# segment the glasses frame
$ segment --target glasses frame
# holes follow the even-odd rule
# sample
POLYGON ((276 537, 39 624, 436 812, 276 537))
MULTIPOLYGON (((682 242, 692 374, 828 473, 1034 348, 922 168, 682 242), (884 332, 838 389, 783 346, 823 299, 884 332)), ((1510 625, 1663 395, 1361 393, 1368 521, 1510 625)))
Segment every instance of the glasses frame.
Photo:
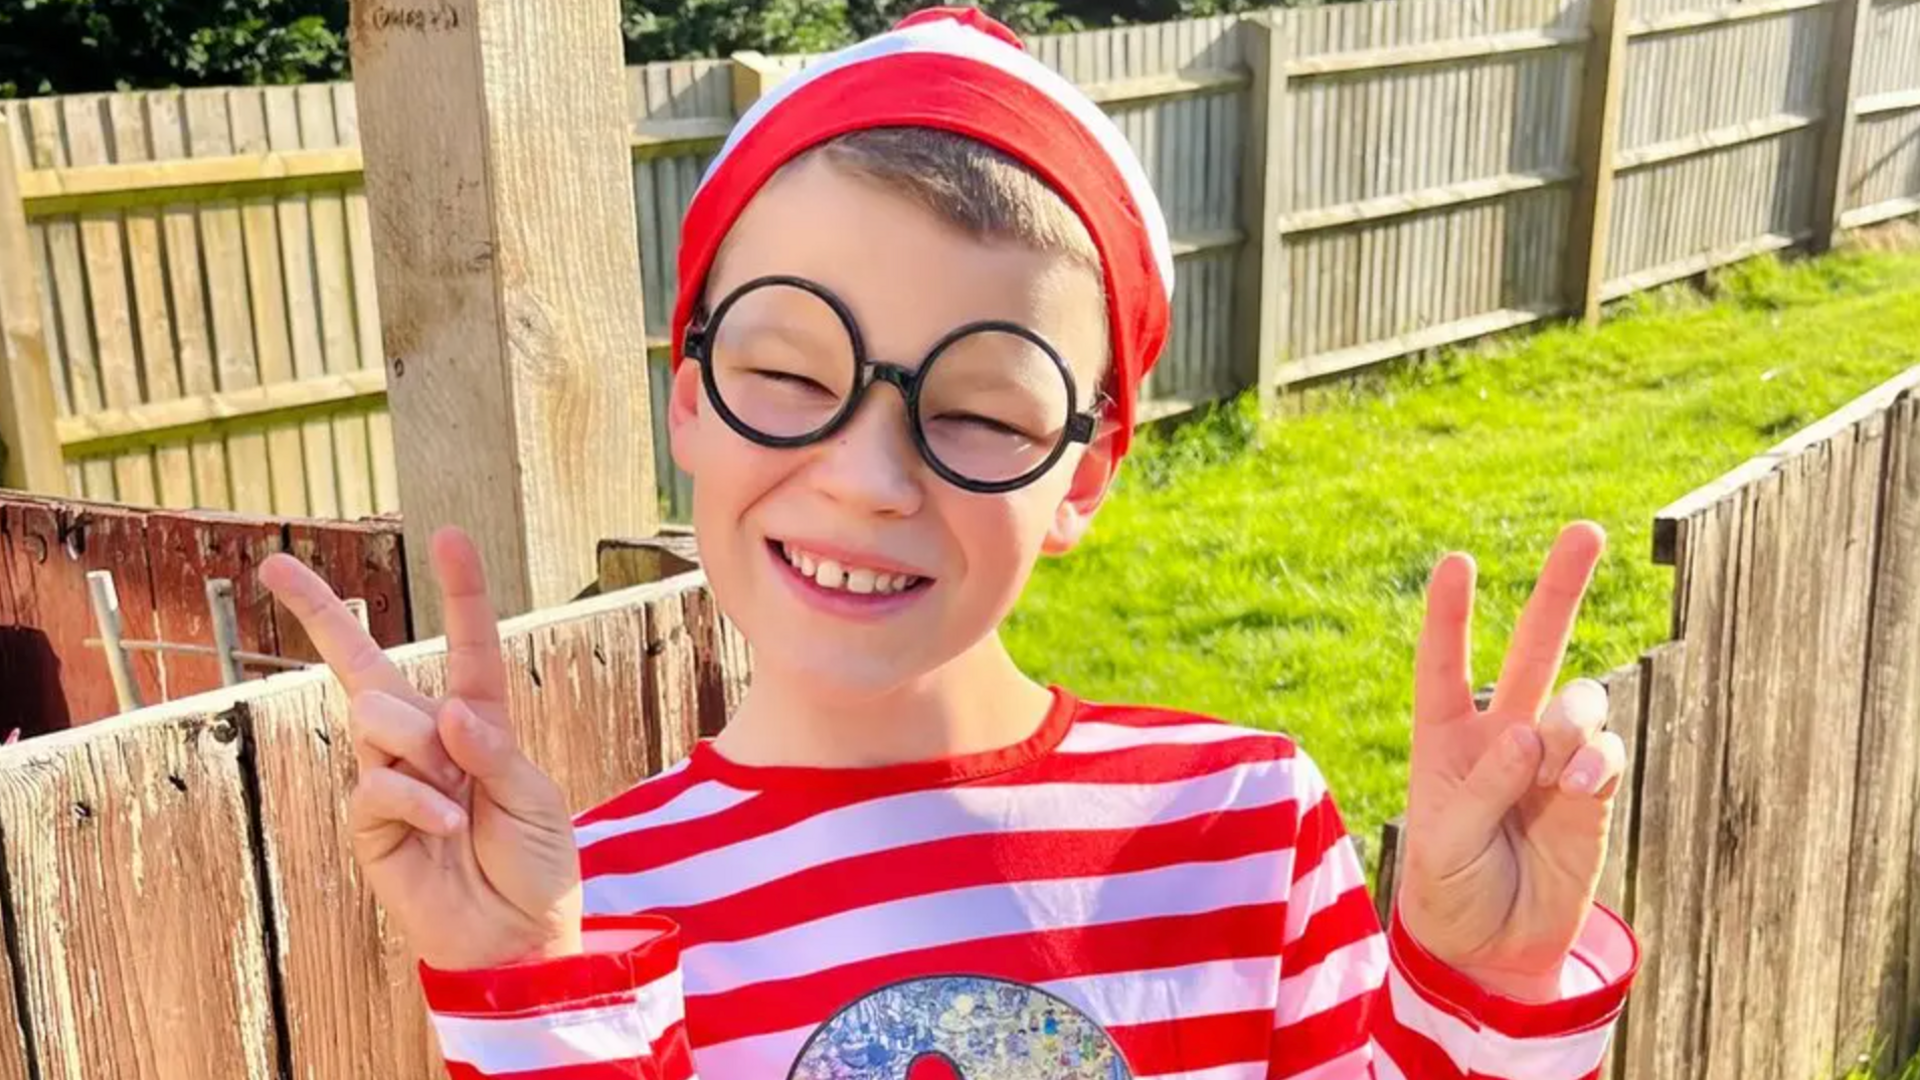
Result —
POLYGON ((1079 411, 1077 389, 1070 368, 1056 349, 1039 334, 1017 323, 1003 320, 982 320, 964 324, 941 337, 914 368, 870 358, 860 329, 848 305, 823 285, 793 275, 766 275, 747 281, 727 294, 708 316, 697 316, 685 335, 684 358, 700 362, 703 387, 716 412, 733 431, 757 445, 782 449, 805 447, 830 438, 853 417, 872 384, 884 382, 898 389, 906 402, 910 434, 921 459, 945 481, 964 490, 982 494, 1006 493, 1032 484, 1053 467, 1073 443, 1090 443, 1099 428, 1099 412, 1107 398, 1097 393, 1088 412, 1079 411), (1000 481, 982 481, 960 474, 941 461, 930 446, 922 424, 919 407, 923 376, 950 346, 971 334, 990 331, 1010 334, 1033 344, 1051 361, 1062 377, 1067 393, 1067 417, 1064 433, 1043 461, 1019 476, 1000 481), (826 303, 842 324, 854 352, 854 382, 839 410, 815 430, 795 436, 774 436, 749 425, 729 408, 719 389, 711 357, 712 331, 736 302, 755 289, 786 285, 806 291, 826 303))

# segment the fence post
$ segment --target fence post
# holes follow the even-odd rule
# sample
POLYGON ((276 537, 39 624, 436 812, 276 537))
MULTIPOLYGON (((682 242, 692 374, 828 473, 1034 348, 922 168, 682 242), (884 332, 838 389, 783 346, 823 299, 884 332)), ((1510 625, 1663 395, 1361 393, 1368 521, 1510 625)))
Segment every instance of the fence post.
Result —
POLYGON ((595 545, 602 535, 649 536, 658 529, 658 508, 647 365, 635 360, 645 335, 617 0, 522 3, 470 0, 424 5, 408 0, 363 0, 352 7, 351 47, 367 196, 371 206, 377 288, 416 633, 430 637, 441 628, 438 591, 426 563, 430 534, 445 523, 468 529, 486 561, 493 608, 503 616, 567 602, 597 579, 595 545))
POLYGON ((732 100, 736 118, 743 116, 771 87, 779 82, 787 73, 783 67, 758 51, 744 50, 731 54, 732 100))
POLYGON ((53 495, 67 495, 66 469, 55 425, 57 408, 42 318, 42 301, 36 263, 32 257, 14 151, 12 126, 6 113, 0 110, 0 486, 53 495))
POLYGON ((1823 77, 1821 137, 1815 167, 1808 247, 1814 253, 1824 252, 1838 242, 1847 201, 1846 192, 1855 122, 1853 97, 1855 59, 1870 21, 1863 13, 1863 0, 1829 0, 1830 34, 1823 77))
POLYGON ((1591 0, 1575 154, 1576 180, 1563 277, 1571 311, 1588 326, 1599 321, 1609 247, 1616 149, 1627 37, 1628 0, 1591 0))
POLYGON ((1275 379, 1287 338, 1290 287, 1284 245, 1277 226, 1288 194, 1285 172, 1291 135, 1291 113, 1287 100, 1287 78, 1284 60, 1287 50, 1271 13, 1263 11, 1244 16, 1237 27, 1244 41, 1243 54, 1250 69, 1249 104, 1240 183, 1244 237, 1236 273, 1233 351, 1242 388, 1253 388, 1262 407, 1271 404, 1276 390, 1275 379))

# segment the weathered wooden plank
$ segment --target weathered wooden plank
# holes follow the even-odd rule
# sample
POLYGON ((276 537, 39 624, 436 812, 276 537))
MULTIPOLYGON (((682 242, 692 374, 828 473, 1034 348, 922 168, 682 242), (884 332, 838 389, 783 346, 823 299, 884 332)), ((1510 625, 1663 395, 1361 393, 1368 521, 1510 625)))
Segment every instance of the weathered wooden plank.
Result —
MULTIPOLYGON (((169 308, 160 210, 151 206, 131 209, 122 215, 130 282, 132 288, 142 401, 164 400, 180 396, 181 390, 174 340, 173 320, 169 308)), ((145 95, 117 94, 107 97, 116 158, 122 162, 147 160, 152 156, 145 95)), ((188 445, 176 442, 154 445, 152 450, 156 505, 185 508, 194 505, 192 462, 188 445)))
MULTIPOLYGON (((80 216, 80 237, 88 317, 91 321, 104 405, 118 408, 138 404, 142 399, 135 348, 133 322, 127 287, 127 264, 119 213, 95 211, 80 216)), ((109 135, 105 129, 105 96, 81 95, 61 99, 70 160, 83 166, 109 162, 109 135)), ((150 506, 156 498, 150 451, 142 447, 116 455, 112 463, 116 500, 150 506)))
MULTIPOLYGON (((240 209, 231 199, 199 206, 199 237, 205 275, 217 388, 223 392, 259 386, 261 379, 254 339, 245 243, 240 209)), ((267 439, 258 431, 230 433, 225 439, 231 507, 242 510, 269 513, 274 505, 267 439)), ((188 150, 196 157, 227 156, 233 149, 225 90, 189 90, 184 97, 188 150)))
MULTIPOLYGON (((241 233, 246 251, 245 265, 251 321, 260 381, 264 385, 276 385, 296 379, 290 331, 288 284, 284 275, 283 244, 276 213, 276 201, 270 192, 240 200, 241 233)), ((266 430, 267 458, 271 484, 271 504, 239 507, 254 512, 301 515, 309 512, 305 459, 300 428, 279 425, 266 430)), ((263 97, 258 89, 236 87, 227 96, 235 151, 251 155, 265 152, 269 146, 263 97)))
POLYGON ((0 447, 4 447, 4 465, 0 465, 0 485, 58 495, 67 493, 66 468, 53 426, 58 407, 43 318, 43 299, 32 243, 19 197, 13 123, 6 115, 0 115, 0 265, 10 269, 0 276, 0 391, 0 447))
POLYGON ((244 707, 251 724, 260 795, 260 820, 267 890, 273 902, 293 1080, 431 1080, 444 1075, 419 992, 413 957, 397 933, 389 930, 351 855, 347 802, 356 776, 344 692, 328 674, 282 676, 270 693, 254 693, 244 707))
MULTIPOLYGON (((61 689, 71 724, 83 724, 118 713, 104 652, 83 643, 96 635, 85 576, 91 570, 108 570, 114 574, 127 638, 153 639, 155 623, 147 557, 144 516, 106 505, 11 499, 0 505, 4 518, 0 538, 10 549, 6 564, 12 579, 12 591, 19 621, 44 633, 49 652, 59 660, 61 689)), ((138 653, 132 657, 133 672, 143 701, 157 701, 164 697, 160 667, 153 653, 138 653)))
MULTIPOLYGON (((289 522, 285 528, 287 550, 314 569, 341 597, 367 600, 369 632, 382 647, 393 647, 410 641, 400 524, 391 520, 370 520, 347 523, 289 522)), ((299 623, 275 606, 273 610, 280 656, 318 661, 319 657, 299 623)))
POLYGON ((695 643, 693 655, 699 712, 697 727, 699 737, 711 737, 719 734, 743 698, 751 678, 751 658, 745 638, 721 610, 708 589, 689 589, 683 595, 686 626, 695 643))
POLYGON ((12 927, 41 1078, 103 1075, 150 1080, 220 1077, 224 1080, 274 1080, 278 1047, 263 907, 257 888, 250 801, 242 761, 244 734, 232 716, 202 715, 157 722, 126 722, 48 737, 0 750, 0 826, 11 893, 12 927))
MULTIPOLYGON (((284 286, 287 337, 291 356, 289 381, 318 377, 327 371, 323 354, 321 311, 316 283, 315 221, 310 209, 310 196, 304 192, 286 192, 273 199, 281 256, 279 268, 284 286)), ((340 514, 340 499, 335 477, 335 453, 332 424, 324 417, 304 418, 296 428, 301 448, 304 514, 331 517, 340 514)), ((259 94, 264 107, 266 144, 277 152, 302 146, 302 126, 293 87, 263 87, 259 94)))
MULTIPOLYGON (((343 375, 361 368, 356 329, 346 196, 337 189, 319 189, 309 195, 324 367, 328 373, 343 375)), ((337 513, 346 518, 374 513, 373 476, 365 416, 355 412, 331 419, 332 471, 337 474, 337 513)), ((324 86, 302 86, 297 91, 298 126, 307 146, 332 146, 339 140, 332 89, 324 86)))
MULTIPOLYGON (((208 395, 218 392, 219 382, 214 369, 214 347, 208 323, 208 309, 196 212, 190 204, 171 203, 161 209, 166 255, 166 279, 181 378, 179 392, 188 395, 208 395)), ((223 440, 216 435, 186 439, 192 472, 192 498, 188 505, 214 509, 232 506, 223 440)), ((155 157, 180 158, 186 154, 184 102, 179 91, 164 91, 148 96, 149 129, 155 157)))
POLYGON ((1238 261, 1232 340, 1233 376, 1240 387, 1253 387, 1260 402, 1269 403, 1276 387, 1274 373, 1286 349, 1292 288, 1278 218, 1285 213, 1292 184, 1283 171, 1291 160, 1288 151, 1292 143, 1292 115, 1284 72, 1285 48, 1270 17, 1255 15, 1241 22, 1239 30, 1252 71, 1239 181, 1242 224, 1247 237, 1238 261))
POLYGON ((358 370, 225 392, 197 394, 125 409, 101 410, 86 415, 61 418, 56 425, 59 439, 69 453, 86 453, 110 450, 122 443, 156 437, 178 437, 182 431, 245 418, 256 424, 266 423, 277 414, 303 413, 323 406, 359 404, 369 405, 386 392, 384 374, 378 369, 358 370))
MULTIPOLYGON (((93 326, 88 320, 79 223, 68 217, 47 220, 42 225, 47 251, 47 293, 57 317, 56 377, 66 384, 69 407, 76 413, 102 408, 104 401, 93 341, 93 326)), ((31 122, 32 159, 36 168, 60 166, 68 162, 58 99, 37 97, 24 103, 31 122)), ((112 462, 94 458, 81 463, 83 484, 72 493, 110 500, 116 491, 112 462)))
MULTIPOLYGON (((1844 992, 1836 1037, 1838 1059, 1848 1061, 1871 1050, 1874 1037, 1894 1040, 1876 1067, 1888 1070, 1905 1059, 1891 1056, 1919 1004, 1909 996, 1913 959, 1901 945, 1902 925, 1919 892, 1908 868, 1908 853, 1914 850, 1920 801, 1920 666, 1914 659, 1920 656, 1920 401, 1908 394, 1891 406, 1888 416, 1881 519, 1871 596, 1870 627, 1852 830, 1843 847, 1851 853, 1839 983, 1844 992)), ((1920 923, 1906 923, 1905 934, 1914 935, 1920 923)))
MULTIPOLYGON (((279 525, 262 519, 191 512, 153 513, 146 523, 160 640, 176 643, 214 645, 213 630, 203 587, 208 578, 225 578, 233 582, 240 646, 243 650, 272 654, 278 651, 271 596, 257 580, 257 565, 282 546, 279 525)), ((170 652, 165 658, 168 699, 221 687, 220 668, 212 656, 170 652)))

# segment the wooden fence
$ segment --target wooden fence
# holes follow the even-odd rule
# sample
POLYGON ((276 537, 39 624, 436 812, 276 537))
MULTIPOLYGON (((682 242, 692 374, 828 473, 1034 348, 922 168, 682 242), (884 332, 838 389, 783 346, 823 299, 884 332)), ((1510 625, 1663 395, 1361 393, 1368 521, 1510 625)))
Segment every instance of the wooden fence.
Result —
MULTIPOLYGON (((409 956, 381 919, 349 856, 345 803, 354 769, 339 687, 323 669, 251 682, 0 749, 0 811, 7 963, 0 964, 0 1080, 96 1077, 243 1080, 421 1080, 441 1075, 409 956)), ((716 732, 745 684, 745 647, 719 615, 698 572, 509 620, 503 624, 514 724, 530 755, 557 779, 572 806, 592 805, 685 755, 695 737, 716 732)), ((445 683, 443 638, 393 651, 403 670, 431 692, 445 683)))
MULTIPOLYGON (((1771 1078, 1809 1080, 1841 1073, 1882 1039, 1881 1068, 1920 1054, 1920 369, 1916 367, 1657 515, 1655 561, 1676 567, 1672 639, 1609 677, 1611 729, 1621 733, 1634 760, 1616 812, 1601 898, 1626 914, 1644 943, 1644 965, 1607 1075, 1619 1080, 1771 1078)), ((1386 827, 1379 878, 1382 903, 1397 876, 1400 822, 1386 827)))
MULTIPOLYGON (((1836 231, 1920 210, 1920 1, 1903 0, 1384 0, 1037 38, 1032 50, 1107 107, 1137 149, 1168 210, 1180 272, 1172 340, 1145 393, 1147 415, 1179 410, 1244 389, 1321 376, 1563 313, 1590 314, 1600 301, 1794 243, 1824 246, 1836 231)), ((63 462, 40 476, 91 498, 293 515, 352 516, 395 509, 398 499, 352 89, 336 85, 91 95, 0 103, 0 250, 1 386, 20 402, 40 369, 59 418, 0 416, 3 437, 48 442, 15 460, 63 462)), ((658 431, 664 427, 660 380, 680 218, 703 169, 744 105, 806 58, 744 57, 628 69, 634 192, 658 431)), ((660 453, 660 486, 672 512, 683 512, 687 487, 660 453)))
MULTIPOLYGON (((210 648, 215 643, 203 587, 209 577, 232 580, 237 646, 251 652, 309 661, 318 659, 298 624, 275 605, 254 576, 259 562, 274 551, 291 551, 313 566, 342 595, 367 600, 369 631, 385 647, 411 641, 400 523, 396 520, 276 520, 218 512, 149 511, 109 504, 35 498, 0 491, 0 735, 17 728, 24 737, 89 722, 120 713, 104 650, 86 642, 98 634, 89 602, 87 574, 102 569, 114 575, 123 632, 126 639, 210 648)), ((130 654, 131 677, 142 701, 152 703, 195 694, 222 685, 215 657, 179 652, 140 651, 130 654)))

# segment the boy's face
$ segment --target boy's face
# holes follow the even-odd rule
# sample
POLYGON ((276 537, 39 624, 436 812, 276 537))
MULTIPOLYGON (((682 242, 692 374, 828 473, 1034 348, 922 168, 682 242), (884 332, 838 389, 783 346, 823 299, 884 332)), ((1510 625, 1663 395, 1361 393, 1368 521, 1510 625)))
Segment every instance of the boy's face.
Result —
MULTIPOLYGON (((903 396, 890 385, 874 384, 845 425, 822 442, 798 448, 767 448, 744 439, 716 416, 701 384, 699 364, 680 365, 672 389, 669 423, 673 458, 694 480, 693 517, 704 567, 723 607, 756 649, 756 663, 801 675, 829 695, 871 696, 901 687, 984 641, 1011 610, 1040 552, 1065 552, 1082 536, 1111 476, 1111 438, 1103 433, 1090 445, 1075 445, 1041 478, 1011 493, 977 494, 956 487, 935 474, 915 449, 903 396), (920 580, 902 591, 856 591, 899 587, 902 574, 920 580)), ((1042 335, 1071 366, 1082 410, 1093 399, 1106 352, 1105 313, 1098 277, 1064 256, 967 237, 914 202, 814 157, 786 171, 759 192, 732 228, 707 284, 708 310, 742 283, 768 275, 793 275, 822 284, 846 303, 865 340, 868 358, 914 368, 936 342, 956 327, 983 320, 1013 321, 1042 335)))

